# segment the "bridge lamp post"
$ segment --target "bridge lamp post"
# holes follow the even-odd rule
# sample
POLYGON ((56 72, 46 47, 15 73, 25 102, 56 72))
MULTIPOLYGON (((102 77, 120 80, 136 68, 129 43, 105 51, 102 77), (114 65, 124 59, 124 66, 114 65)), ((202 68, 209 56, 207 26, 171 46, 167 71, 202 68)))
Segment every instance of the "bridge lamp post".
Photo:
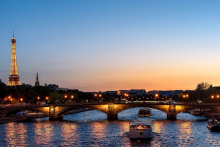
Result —
POLYGON ((49 98, 48 96, 47 96, 45 97, 46 103, 47 105, 49 98))
POLYGON ((103 97, 102 96, 102 94, 99 94, 99 98, 103 97))
POLYGON ((38 95, 36 103, 38 106, 40 102, 40 97, 38 95))
POLYGON ((188 98, 190 96, 188 94, 184 94, 183 97, 183 99, 188 98))
POLYGON ((94 94, 95 100, 96 101, 98 95, 96 94, 94 94))
POLYGON ((64 95, 64 102, 68 102, 67 101, 68 96, 66 95, 64 95))
POLYGON ((71 95, 71 100, 75 99, 74 98, 74 95, 71 95))

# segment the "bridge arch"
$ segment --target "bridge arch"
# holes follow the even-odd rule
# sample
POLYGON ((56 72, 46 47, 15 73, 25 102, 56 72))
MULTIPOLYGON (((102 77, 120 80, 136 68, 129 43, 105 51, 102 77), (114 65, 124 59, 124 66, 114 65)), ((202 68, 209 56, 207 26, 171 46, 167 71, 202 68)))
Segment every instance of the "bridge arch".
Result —
POLYGON ((45 113, 43 114, 49 115, 49 107, 34 108, 29 107, 19 108, 20 107, 6 110, 4 112, 3 111, 1 115, 6 116, 14 115, 19 112, 29 110, 36 112, 45 113))

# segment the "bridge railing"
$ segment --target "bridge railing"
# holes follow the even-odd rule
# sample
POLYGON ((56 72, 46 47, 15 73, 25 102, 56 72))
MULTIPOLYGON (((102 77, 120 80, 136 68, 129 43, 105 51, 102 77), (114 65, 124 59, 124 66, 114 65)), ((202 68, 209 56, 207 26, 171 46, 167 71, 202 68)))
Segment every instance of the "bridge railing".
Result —
POLYGON ((36 105, 17 105, 5 106, 1 106, 1 108, 7 108, 24 107, 22 108, 27 107, 25 108, 34 107, 43 107, 47 106, 45 107, 54 106, 73 106, 90 105, 95 105, 110 104, 110 103, 115 104, 152 104, 157 105, 164 104, 168 105, 166 104, 184 105, 193 106, 220 106, 220 103, 193 103, 179 102, 171 103, 163 101, 165 102, 151 102, 135 101, 122 101, 120 102, 97 102, 81 103, 68 103, 52 104, 36 105))

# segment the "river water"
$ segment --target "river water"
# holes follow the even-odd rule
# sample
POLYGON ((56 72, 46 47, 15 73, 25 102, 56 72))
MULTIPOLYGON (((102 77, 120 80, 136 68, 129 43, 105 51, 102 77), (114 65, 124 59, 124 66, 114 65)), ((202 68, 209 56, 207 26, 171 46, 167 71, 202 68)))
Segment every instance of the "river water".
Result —
POLYGON ((200 116, 195 116, 185 113, 181 113, 176 116, 178 120, 174 121, 166 120, 166 113, 160 111, 152 108, 152 117, 139 117, 137 116, 139 108, 133 108, 120 112, 118 115, 118 120, 114 121, 106 121, 107 117, 104 113, 94 110, 64 116, 64 121, 49 121, 48 118, 37 119, 29 122, 13 122, 4 124, 0 124, 0 146, 80 146, 90 146, 94 147, 103 146, 111 146, 115 147, 120 146, 127 146, 125 147, 134 146, 182 146, 220 146, 220 133, 216 132, 211 132, 206 128, 207 118, 200 116), (152 123, 153 135, 153 139, 146 139, 142 140, 138 139, 130 139, 128 135, 129 129, 129 123, 134 121, 144 121, 152 123))

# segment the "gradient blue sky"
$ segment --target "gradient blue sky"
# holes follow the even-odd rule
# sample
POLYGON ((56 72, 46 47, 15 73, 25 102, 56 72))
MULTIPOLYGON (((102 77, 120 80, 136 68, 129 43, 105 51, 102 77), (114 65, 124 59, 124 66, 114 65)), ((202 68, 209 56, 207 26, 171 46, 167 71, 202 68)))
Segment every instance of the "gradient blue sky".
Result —
POLYGON ((40 84, 48 83, 57 84, 61 87, 70 88, 75 88, 84 91, 101 91, 125 89, 138 88, 143 88, 147 90, 154 90, 195 89, 197 84, 201 82, 207 82, 216 86, 220 86, 220 70, 219 66, 220 62, 220 0, 207 1, 199 0, 181 0, 183 1, 171 0, 167 1, 163 0, 114 0, 67 0, 63 1, 49 0, 23 1, 12 0, 8 1, 0 0, 0 79, 7 84, 10 72, 11 44, 12 34, 15 30, 18 70, 21 82, 34 85, 37 71, 39 75, 40 84))

